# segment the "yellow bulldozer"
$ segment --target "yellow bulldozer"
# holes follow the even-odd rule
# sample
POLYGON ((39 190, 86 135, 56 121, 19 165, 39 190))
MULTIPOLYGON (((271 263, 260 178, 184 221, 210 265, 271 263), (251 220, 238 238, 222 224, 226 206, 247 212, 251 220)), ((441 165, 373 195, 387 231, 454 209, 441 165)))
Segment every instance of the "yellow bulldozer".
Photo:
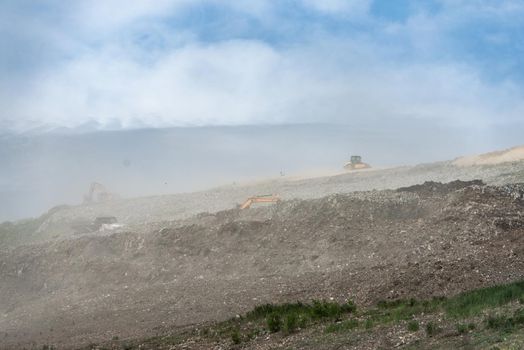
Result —
POLYGON ((349 162, 344 165, 344 169, 349 170, 358 170, 372 168, 369 164, 362 162, 362 157, 357 155, 352 155, 349 162))

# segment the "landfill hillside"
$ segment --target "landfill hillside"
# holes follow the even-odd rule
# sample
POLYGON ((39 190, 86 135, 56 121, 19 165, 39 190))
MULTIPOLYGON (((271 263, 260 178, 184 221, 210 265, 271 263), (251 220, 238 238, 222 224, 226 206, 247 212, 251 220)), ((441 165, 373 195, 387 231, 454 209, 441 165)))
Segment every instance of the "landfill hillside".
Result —
MULTIPOLYGON (((522 280, 524 276, 524 160, 490 164, 456 165, 454 161, 390 169, 373 169, 321 178, 267 180, 256 184, 227 186, 197 193, 119 200, 81 206, 55 208, 38 219, 2 224, 0 234, 0 348, 14 349, 49 346, 59 349, 81 348, 154 348, 177 349, 301 347, 290 338, 272 338, 269 333, 255 337, 253 343, 237 344, 236 337, 213 341, 191 338, 184 342, 172 340, 170 344, 140 345, 139 339, 173 334, 182 329, 235 318, 262 304, 275 304, 324 299, 342 303, 349 299, 363 307, 385 300, 418 299, 455 295, 469 290, 522 280), (253 206, 243 210, 238 207, 248 196, 268 193, 279 195, 283 199, 275 204, 253 206), (119 223, 83 232, 79 224, 103 216, 116 217, 119 223)), ((368 348, 384 348, 385 344, 367 343, 368 348)), ((328 348, 329 338, 323 338, 323 348, 328 348)))
POLYGON ((456 180, 470 180, 479 179, 490 185, 524 182, 524 145, 507 150, 476 156, 462 157, 454 160, 413 166, 406 166, 386 169, 374 168, 364 170, 344 172, 335 175, 311 178, 293 177, 282 177, 244 184, 233 184, 198 192, 136 198, 116 198, 111 201, 73 206, 57 206, 38 218, 9 223, 0 224, 0 234, 4 237, 0 242, 0 249, 12 248, 19 245, 77 237, 79 233, 86 233, 79 227, 93 222, 98 217, 115 217, 126 230, 140 230, 149 228, 151 224, 183 219, 205 212, 211 213, 236 207, 251 196, 271 194, 277 195, 284 200, 299 199, 314 199, 333 194, 360 191, 394 189, 430 181, 445 183, 456 180))

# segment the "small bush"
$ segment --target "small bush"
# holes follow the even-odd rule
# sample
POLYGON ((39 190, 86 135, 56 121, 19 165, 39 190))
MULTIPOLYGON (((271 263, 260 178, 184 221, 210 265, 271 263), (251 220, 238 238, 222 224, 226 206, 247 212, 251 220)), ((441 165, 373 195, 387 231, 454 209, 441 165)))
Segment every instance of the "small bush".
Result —
POLYGON ((260 329, 255 328, 255 329, 250 330, 247 335, 247 337, 249 340, 253 340, 254 339, 259 335, 263 333, 260 329))
POLYGON ((460 334, 464 334, 468 332, 468 328, 467 327, 465 324, 457 324, 456 327, 458 333, 460 334))
POLYGON ((409 321, 407 325, 407 329, 411 332, 415 332, 419 330, 420 329, 419 322, 415 320, 411 320, 413 321, 409 321))
POLYGON ((514 312, 514 316, 513 316, 515 324, 524 324, 524 309, 519 309, 514 312))
POLYGON ((499 316, 490 316, 485 320, 487 328, 500 330, 501 329, 507 329, 512 327, 513 323, 511 319, 506 317, 502 315, 497 315, 499 316))
POLYGON ((231 334, 231 339, 234 345, 235 344, 240 344, 241 342, 241 337, 240 333, 238 329, 235 329, 231 334))
POLYGON ((457 324, 456 327, 457 331, 459 334, 463 334, 468 333, 469 330, 468 325, 464 324, 457 324))
POLYGON ((298 320, 298 326, 301 328, 306 328, 307 324, 308 326, 309 319, 307 315, 299 315, 298 320))
POLYGON ((329 325, 326 329, 325 328, 326 333, 332 333, 351 330, 356 328, 360 325, 359 324, 358 320, 354 319, 353 319, 329 325))
POLYGON ((284 326, 283 328, 284 332, 289 334, 293 332, 297 329, 298 323, 298 318, 297 314, 293 313, 287 315, 284 322, 284 326))
POLYGON ((432 322, 428 322, 426 325, 426 334, 431 337, 432 336, 436 335, 440 330, 437 325, 432 322))
POLYGON ((354 313, 356 310, 357 309, 355 304, 352 300, 348 299, 346 303, 341 305, 341 311, 345 313, 354 313))
POLYGON ((315 318, 334 318, 339 317, 342 312, 342 307, 336 303, 332 303, 324 301, 313 300, 312 313, 315 318))
POLYGON ((374 324, 372 319, 367 319, 365 322, 365 329, 369 329, 373 328, 374 324))
POLYGON ((272 313, 267 317, 266 321, 269 331, 273 333, 280 331, 282 327, 282 323, 280 315, 276 313, 272 313))

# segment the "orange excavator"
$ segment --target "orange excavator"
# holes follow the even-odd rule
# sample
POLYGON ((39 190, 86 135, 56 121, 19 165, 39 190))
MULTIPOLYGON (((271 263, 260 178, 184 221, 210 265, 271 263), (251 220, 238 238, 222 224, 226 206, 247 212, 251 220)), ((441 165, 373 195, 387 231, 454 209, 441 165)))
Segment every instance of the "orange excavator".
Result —
POLYGON ((277 195, 260 195, 258 196, 254 196, 247 199, 240 207, 241 210, 250 208, 253 203, 275 203, 280 201, 280 197, 277 195))

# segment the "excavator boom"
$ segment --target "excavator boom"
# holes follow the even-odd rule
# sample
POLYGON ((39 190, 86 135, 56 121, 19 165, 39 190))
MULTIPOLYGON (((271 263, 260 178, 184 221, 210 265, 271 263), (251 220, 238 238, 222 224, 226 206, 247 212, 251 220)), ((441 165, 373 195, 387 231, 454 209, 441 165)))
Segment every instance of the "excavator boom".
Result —
POLYGON ((90 184, 90 185, 88 193, 84 196, 84 203, 88 203, 101 202, 110 200, 114 198, 114 195, 109 192, 105 187, 105 186, 99 183, 95 182, 94 182, 90 184))
POLYGON ((280 201, 280 197, 275 195, 265 195, 261 196, 256 196, 248 198, 240 207, 241 210, 250 208, 250 206, 254 203, 275 203, 280 201))

